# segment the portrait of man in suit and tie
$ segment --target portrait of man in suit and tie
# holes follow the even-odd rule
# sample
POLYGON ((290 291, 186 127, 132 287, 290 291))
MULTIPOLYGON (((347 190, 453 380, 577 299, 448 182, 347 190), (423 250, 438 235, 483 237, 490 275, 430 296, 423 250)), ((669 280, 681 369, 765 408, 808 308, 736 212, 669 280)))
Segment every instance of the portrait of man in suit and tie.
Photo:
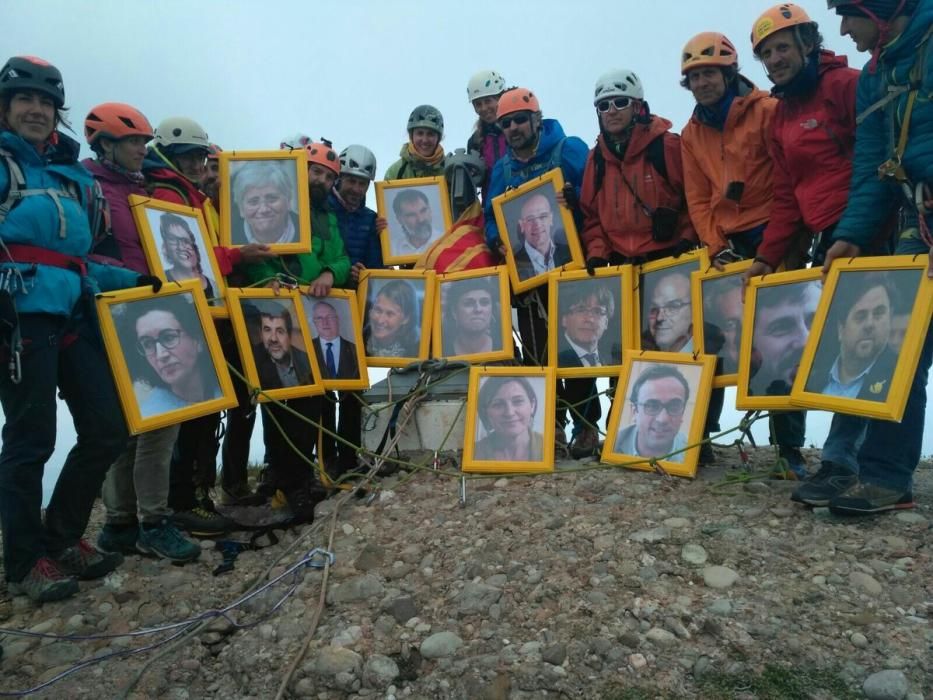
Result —
POLYGON ((313 324, 314 338, 312 342, 321 372, 324 379, 358 379, 360 375, 356 344, 342 335, 341 320, 336 305, 344 300, 319 300, 313 304, 310 317, 313 324))
POLYGON ((510 231, 514 259, 519 279, 524 281, 570 262, 572 258, 570 248, 566 242, 566 234, 556 226, 562 220, 556 210, 556 201, 553 201, 553 192, 542 187, 541 191, 533 191, 516 201, 519 207, 516 230, 510 231))
POLYGON ((261 389, 278 389, 310 384, 314 383, 308 353, 296 346, 296 340, 300 341, 300 334, 295 327, 293 302, 287 301, 260 301, 256 300, 243 304, 245 316, 258 319, 260 341, 253 346, 253 353, 261 389))
MULTIPOLYGON (((558 367, 564 368, 618 365, 622 363, 622 355, 619 310, 611 279, 573 280, 560 283, 558 289, 559 328, 558 333, 558 367)), ((619 288, 617 280, 614 287, 619 288)))

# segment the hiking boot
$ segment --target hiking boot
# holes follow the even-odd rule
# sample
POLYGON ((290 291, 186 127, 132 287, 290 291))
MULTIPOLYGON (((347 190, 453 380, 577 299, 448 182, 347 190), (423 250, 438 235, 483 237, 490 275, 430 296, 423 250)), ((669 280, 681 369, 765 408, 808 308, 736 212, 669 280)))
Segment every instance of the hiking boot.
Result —
POLYGON ((888 511, 910 509, 916 507, 911 492, 893 489, 881 485, 862 482, 856 482, 848 489, 830 500, 829 505, 830 512, 839 515, 859 515, 874 514, 888 511))
POLYGON ((166 519, 156 524, 150 525, 145 524, 140 528, 139 536, 136 546, 139 551, 145 554, 149 554, 175 562, 185 563, 194 561, 199 558, 201 551, 200 546, 185 538, 178 529, 166 519))
POLYGON ((819 470, 794 490, 790 498, 796 502, 815 507, 823 507, 828 505, 832 499, 841 494, 857 482, 857 475, 841 465, 830 461, 823 461, 819 470))
POLYGON ((299 523, 311 523, 314 519, 314 514, 315 506, 326 498, 325 494, 315 489, 306 486, 288 490, 284 494, 295 521, 299 523))
POLYGON ((118 524, 106 523, 102 529, 96 543, 97 551, 108 553, 132 554, 137 552, 136 545, 139 532, 139 524, 118 524))
POLYGON ((565 431, 563 427, 558 426, 555 432, 555 445, 554 460, 565 460, 569 458, 570 454, 565 431))
POLYGON ((26 576, 19 582, 7 581, 7 589, 11 595, 25 595, 35 602, 40 603, 61 600, 75 595, 79 589, 77 581, 64 575, 54 561, 47 557, 41 557, 26 576))
POLYGON ((586 427, 574 438, 570 447, 570 454, 573 459, 578 460, 593 456, 598 453, 599 443, 599 433, 595 428, 586 427))
POLYGON ((771 474, 771 478, 789 480, 804 480, 808 477, 807 464, 799 448, 781 445, 778 449, 779 451, 779 457, 778 462, 771 474))
POLYGON ((258 493, 253 493, 246 483, 240 482, 227 487, 220 486, 217 501, 219 505, 226 506, 251 506, 262 505, 268 498, 258 493))
POLYGON ((200 506, 188 510, 174 513, 171 518, 171 522, 178 528, 198 537, 213 537, 221 535, 233 529, 235 524, 227 518, 214 511, 205 509, 200 506))
POLYGON ((709 442, 703 442, 700 446, 698 460, 698 466, 709 466, 715 464, 717 459, 711 443, 709 442))
POLYGON ((81 539, 77 544, 64 550, 58 554, 50 556, 64 575, 76 577, 81 580, 88 580, 100 578, 115 570, 123 561, 123 556, 118 552, 100 552, 95 549, 85 540, 81 539))

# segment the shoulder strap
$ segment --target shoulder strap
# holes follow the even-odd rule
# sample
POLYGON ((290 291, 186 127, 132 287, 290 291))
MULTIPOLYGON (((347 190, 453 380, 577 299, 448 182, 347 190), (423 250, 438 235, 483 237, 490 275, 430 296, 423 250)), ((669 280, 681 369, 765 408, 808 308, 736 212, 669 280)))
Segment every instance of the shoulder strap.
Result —
POLYGON ((666 161, 665 146, 664 142, 665 134, 662 135, 652 140, 648 145, 646 149, 646 159, 658 173, 664 181, 668 181, 668 170, 666 161))
POLYGON ((1 225, 14 206, 20 201, 22 191, 26 190, 26 182, 24 174, 21 168, 14 158, 12 153, 6 149, 0 147, 0 157, 6 165, 9 177, 9 185, 3 201, 0 204, 0 223, 1 225))
POLYGON ((594 150, 594 164, 596 172, 595 173, 594 192, 598 193, 602 186, 605 177, 606 167, 606 161, 599 144, 594 150))

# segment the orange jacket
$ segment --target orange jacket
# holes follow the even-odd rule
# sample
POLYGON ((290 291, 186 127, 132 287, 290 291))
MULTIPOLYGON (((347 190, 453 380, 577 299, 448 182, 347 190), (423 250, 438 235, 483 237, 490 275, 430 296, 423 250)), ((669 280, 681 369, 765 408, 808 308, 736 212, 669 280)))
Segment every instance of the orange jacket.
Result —
POLYGON ((739 94, 733 101, 722 131, 701 122, 696 111, 683 130, 681 137, 686 194, 690 216, 702 243, 708 247, 711 257, 727 247, 727 237, 732 234, 747 231, 767 222, 770 216, 773 195, 772 180, 772 161, 769 151, 769 137, 777 100, 739 76, 739 94), (745 183, 739 202, 726 198, 727 187, 733 182, 745 183))
POLYGON ((632 133, 622 161, 610 149, 601 134, 589 155, 584 173, 580 200, 584 218, 582 237, 587 258, 609 258, 614 251, 630 259, 675 246, 683 239, 697 240, 686 210, 684 191, 684 174, 681 160, 680 137, 669 132, 672 125, 668 120, 652 115, 650 123, 637 125, 632 133), (659 206, 681 211, 677 235, 668 241, 658 242, 653 239, 651 212, 659 206), (647 157, 647 147, 657 139, 663 139, 663 151, 667 173, 663 178, 647 157), (597 148, 605 165, 602 183, 597 189, 597 148))

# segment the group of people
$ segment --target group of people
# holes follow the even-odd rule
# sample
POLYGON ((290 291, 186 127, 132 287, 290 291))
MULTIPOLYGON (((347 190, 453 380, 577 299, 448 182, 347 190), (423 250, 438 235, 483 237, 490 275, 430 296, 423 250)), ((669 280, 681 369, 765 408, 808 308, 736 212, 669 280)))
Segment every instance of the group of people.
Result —
MULTIPOLYGON (((555 200, 570 211, 581 236, 587 269, 661 259, 704 245, 716 268, 742 258, 755 260, 746 277, 804 265, 810 249, 819 264, 868 253, 930 253, 931 107, 925 99, 933 80, 928 35, 933 24, 933 0, 827 0, 841 18, 841 31, 872 57, 861 73, 823 47, 819 29, 800 6, 787 3, 770 8, 753 24, 751 49, 774 84, 770 95, 741 75, 737 46, 722 34, 707 31, 688 40, 681 54, 681 84, 696 100, 695 112, 678 137, 669 121, 651 112, 641 80, 631 69, 611 70, 596 81, 593 104, 599 131, 593 150, 544 115, 537 96, 529 88, 508 88, 500 73, 482 70, 468 82, 468 96, 479 119, 468 145, 486 167, 480 183, 488 260, 505 252, 491 200, 557 167, 567 184, 555 200)), ((58 128, 65 120, 65 89, 59 69, 39 58, 18 55, 0 69, 0 342, 6 371, 0 373, 0 398, 5 416, 0 453, 0 519, 7 590, 42 602, 74 595, 78 580, 102 577, 120 564, 124 552, 144 551, 183 563, 197 558, 201 548, 181 533, 217 534, 231 525, 214 510, 210 496, 220 452, 222 499, 229 503, 251 503, 245 468, 255 415, 246 386, 236 382, 239 406, 228 411, 222 442, 217 414, 129 438, 98 331, 92 296, 99 291, 163 284, 149 269, 127 198, 133 193, 197 208, 214 222, 219 186, 215 147, 198 121, 181 117, 165 118, 154 130, 141 111, 121 103, 99 104, 85 118, 85 135, 95 157, 78 163, 78 144, 58 128), (42 519, 42 471, 56 443, 56 391, 67 403, 78 433, 42 519), (94 548, 82 539, 93 504, 102 487, 107 522, 94 548)), ((307 152, 312 240, 310 252, 278 256, 268 249, 293 228, 281 191, 258 179, 236 197, 243 245, 214 248, 220 272, 234 288, 287 275, 316 298, 356 283, 363 270, 385 267, 377 240, 386 223, 364 204, 369 184, 376 179, 376 156, 359 144, 340 151, 299 135, 281 145, 307 152)), ((900 424, 837 414, 823 450, 821 468, 798 487, 793 499, 844 513, 870 513, 912 506, 911 478, 920 454, 932 341, 927 335, 900 424)), ((267 470, 260 496, 280 490, 298 517, 312 517, 314 502, 323 497, 305 460, 316 455, 333 479, 357 466, 355 448, 307 426, 310 419, 343 436, 360 435, 360 397, 352 391, 263 405, 267 470)), ((385 172, 386 180, 444 175, 443 117, 425 104, 412 111, 400 159, 385 172)), ((564 379, 557 395, 573 408, 571 441, 566 440, 567 410, 556 410, 558 448, 577 458, 597 453, 601 412, 593 379, 564 379)), ((488 383, 481 420, 516 433, 515 445, 534 444, 535 392, 519 381, 488 383)), ((548 331, 547 302, 538 288, 513 296, 525 365, 546 364, 548 331)), ((630 400, 656 422, 676 418, 683 402, 676 377, 644 377, 630 400), (655 383, 671 396, 648 396, 655 383)), ((554 223, 533 198, 521 224, 531 268, 560 265, 561 252, 541 230, 554 223)), ((568 332, 577 316, 581 332, 560 348, 587 363, 586 336, 595 334, 608 302, 588 294, 560 322, 568 332)), ((151 312, 134 319, 140 357, 152 363, 159 352, 178 351, 185 339, 183 328, 158 327, 151 312)), ((775 416, 773 438, 792 467, 802 471, 803 414, 775 416)), ((282 351, 285 316, 261 308, 263 349, 273 361, 282 351)), ((241 366, 229 322, 215 322, 227 362, 241 366)), ((658 298, 657 324, 677 313, 676 298, 658 298)), ((508 446, 492 441, 477 448, 503 459, 508 446)), ((711 406, 707 432, 715 431, 722 395, 711 406)), ((461 302, 481 314, 482 289, 461 302)), ((181 229, 174 228, 172 247, 189 249, 181 229)))

